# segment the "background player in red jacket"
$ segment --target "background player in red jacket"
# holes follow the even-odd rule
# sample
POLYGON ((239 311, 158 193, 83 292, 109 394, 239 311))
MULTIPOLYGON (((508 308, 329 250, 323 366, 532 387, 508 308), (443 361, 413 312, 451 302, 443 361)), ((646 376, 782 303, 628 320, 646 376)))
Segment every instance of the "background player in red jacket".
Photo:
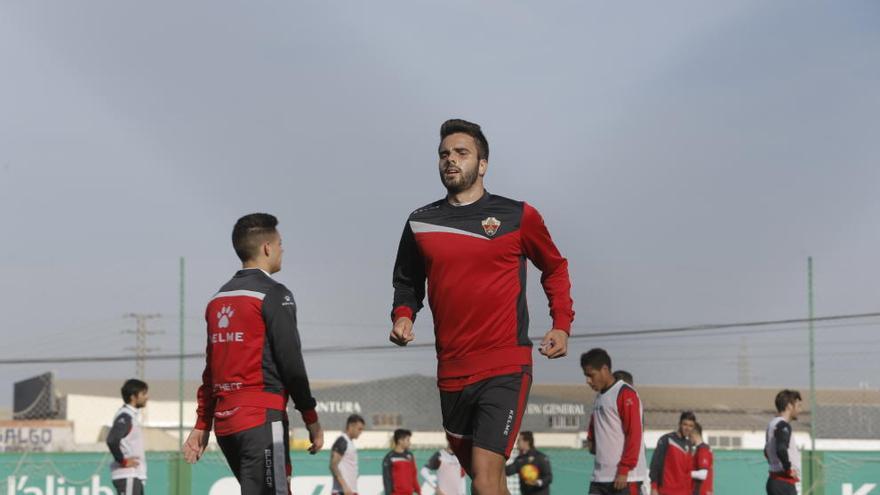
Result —
POLYGON ((290 396, 307 427, 312 444, 308 450, 313 454, 323 446, 323 433, 315 408, 316 402, 311 393, 302 355, 293 296, 285 286, 271 278, 270 274, 280 271, 283 251, 275 217, 269 214, 257 213, 242 217, 237 221, 232 234, 233 246, 242 263, 242 269, 213 296, 206 309, 207 335, 206 363, 202 385, 198 391, 197 422, 184 445, 184 459, 193 464, 203 455, 212 426, 219 444, 245 495, 288 493, 291 470, 289 451, 289 427, 286 407, 290 396))
POLYGON ((651 460, 650 473, 653 495, 691 495, 693 486, 691 475, 694 463, 693 454, 693 444, 691 440, 691 434, 696 423, 694 412, 686 411, 681 413, 678 430, 664 435, 659 439, 651 460))
POLYGON ((714 482, 714 456, 710 446, 703 441, 703 432, 702 427, 699 422, 695 422, 694 429, 691 435, 692 442, 695 446, 694 463, 694 469, 691 474, 694 486, 693 495, 712 495, 714 482))
POLYGON ((404 429, 396 429, 393 434, 393 449, 383 458, 383 482, 385 495, 405 495, 420 494, 421 492, 414 455, 409 449, 411 441, 412 431, 404 429))
POLYGON ((413 320, 423 304, 426 280, 434 324, 442 414, 447 437, 463 467, 473 479, 473 490, 480 495, 509 494, 503 469, 519 430, 531 383, 532 345, 528 335, 528 310, 526 304, 526 263, 529 259, 542 273, 541 281, 549 302, 553 326, 545 335, 539 351, 551 359, 566 355, 568 335, 573 317, 567 262, 554 245, 539 213, 531 205, 487 193, 482 182, 488 168, 489 146, 480 126, 463 120, 449 120, 442 125, 438 152, 440 178, 447 190, 446 197, 411 213, 402 233, 393 275, 394 297, 390 340, 401 347, 413 340, 413 320))

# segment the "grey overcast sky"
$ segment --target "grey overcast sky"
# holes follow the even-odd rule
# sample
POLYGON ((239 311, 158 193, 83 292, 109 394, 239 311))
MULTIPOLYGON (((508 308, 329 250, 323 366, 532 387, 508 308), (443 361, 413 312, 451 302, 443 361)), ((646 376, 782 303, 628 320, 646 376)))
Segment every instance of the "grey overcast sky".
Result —
MULTIPOLYGON (((134 339, 119 332, 133 325, 121 317, 128 312, 159 312, 167 317, 150 325, 167 332, 149 341, 163 353, 177 352, 178 256, 187 257, 186 351, 203 348, 202 307, 238 266, 228 240, 233 222, 242 214, 264 210, 279 216, 286 247, 286 266, 278 276, 297 296, 305 347, 387 343, 391 266, 407 212, 443 196, 435 165, 439 123, 452 116, 482 123, 492 150, 487 186, 494 193, 528 201, 538 207, 571 268, 577 333, 806 316, 806 257, 814 256, 818 315, 880 311, 880 5, 876 2, 585 2, 581 1, 139 2, 109 0, 75 2, 5 1, 0 4, 0 316, 3 343, 0 358, 122 355, 134 339)), ((807 334, 803 325, 658 338, 602 338, 572 341, 571 357, 551 363, 538 359, 537 382, 580 382, 577 354, 596 344, 603 346, 642 383, 735 384, 744 369, 751 385, 805 385, 807 334)), ((819 327, 817 374, 820 386, 880 386, 880 318, 819 327)), ((386 351, 306 356, 314 379, 363 379, 412 372, 433 374, 433 351, 390 348, 386 351)), ((1 366, 0 404, 11 401, 11 382, 51 368, 60 378, 128 376, 135 366, 128 364, 1 366)), ((536 271, 531 272, 529 295, 535 336, 550 324, 536 271)), ((176 377, 176 363, 150 362, 147 378, 176 377)), ((419 341, 432 341, 428 313, 416 322, 419 341)), ((202 363, 189 361, 186 376, 197 377, 202 363)))

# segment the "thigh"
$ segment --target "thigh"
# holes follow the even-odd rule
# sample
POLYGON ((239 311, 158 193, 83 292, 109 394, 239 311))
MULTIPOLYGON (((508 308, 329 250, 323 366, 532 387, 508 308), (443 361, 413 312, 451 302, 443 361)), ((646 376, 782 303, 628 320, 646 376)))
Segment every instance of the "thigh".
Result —
POLYGON ((531 384, 531 374, 527 372, 517 374, 495 377, 479 382, 479 386, 475 400, 476 405, 473 415, 473 442, 475 447, 480 447, 502 455, 507 458, 513 448, 521 423, 531 384))
POLYGON ((264 425, 237 433, 237 449, 233 455, 237 458, 239 468, 237 478, 241 486, 241 493, 249 495, 287 495, 289 491, 288 475, 290 467, 288 444, 289 440, 286 422, 281 418, 280 414, 267 414, 267 421, 264 425))
POLYGON ((473 411, 473 405, 470 401, 470 394, 464 391, 450 392, 440 391, 442 419, 447 439, 462 467, 469 475, 473 474, 471 462, 473 425, 472 417, 473 411))
POLYGON ((591 482, 589 488, 588 495, 612 495, 612 483, 598 482, 591 482))
POLYGON ((114 487, 119 495, 143 495, 143 486, 141 480, 132 477, 130 478, 116 479, 112 480, 114 487))
POLYGON ((793 484, 778 480, 768 479, 767 486, 767 495, 797 495, 797 487, 793 484))

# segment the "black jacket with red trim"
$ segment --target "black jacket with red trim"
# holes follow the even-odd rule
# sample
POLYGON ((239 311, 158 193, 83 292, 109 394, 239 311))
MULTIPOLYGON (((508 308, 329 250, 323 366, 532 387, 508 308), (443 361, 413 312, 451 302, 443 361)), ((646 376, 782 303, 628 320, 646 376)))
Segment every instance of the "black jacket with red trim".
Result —
POLYGON ((307 424, 317 421, 316 402, 311 393, 301 349, 301 342, 297 326, 295 301, 289 290, 260 269, 244 269, 237 272, 210 301, 206 308, 207 336, 206 361, 202 386, 198 389, 197 429, 210 429, 213 422, 218 435, 227 435, 262 424, 266 417, 258 411, 268 409, 285 411, 288 397, 292 398, 295 406, 307 424))
POLYGON ((494 376, 517 372, 532 362, 531 343, 528 336, 529 318, 526 300, 526 260, 530 260, 542 273, 541 282, 548 298, 553 327, 569 332, 574 315, 572 304, 567 260, 559 253, 539 213, 529 204, 486 193, 477 202, 463 206, 453 206, 445 198, 414 211, 405 225, 399 246, 393 274, 394 296, 392 318, 414 317, 423 305, 426 281, 429 303, 433 314, 440 389, 453 391, 480 380, 494 376))

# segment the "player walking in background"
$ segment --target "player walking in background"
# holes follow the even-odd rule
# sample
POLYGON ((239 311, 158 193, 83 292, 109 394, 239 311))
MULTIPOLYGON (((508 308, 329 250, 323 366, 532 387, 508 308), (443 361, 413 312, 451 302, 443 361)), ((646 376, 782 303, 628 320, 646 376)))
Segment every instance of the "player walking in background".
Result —
POLYGON ((697 420, 692 411, 681 412, 678 430, 664 435, 659 439, 651 460, 650 473, 653 495, 692 495, 693 485, 691 474, 694 465, 693 452, 693 443, 690 438, 697 420))
POLYGON ((591 484, 589 490, 589 495, 639 495, 647 470, 643 433, 643 412, 640 398, 636 390, 621 380, 616 380, 611 371, 611 358, 604 349, 594 348, 581 355, 581 366, 588 385, 596 392, 588 429, 588 438, 595 458, 591 484))
POLYGON ((420 494, 421 490, 417 472, 417 467, 413 453, 409 450, 411 442, 412 431, 404 429, 396 429, 393 434, 393 449, 383 458, 383 482, 385 495, 405 495, 420 494))
POLYGON ((692 442, 695 446, 694 463, 694 469, 691 474, 694 486, 693 495, 713 495, 714 475, 714 456, 710 446, 703 441, 703 430, 700 422, 695 422, 694 428, 691 437, 692 442))
POLYGON ((616 380, 620 380, 631 386, 634 386, 634 380, 633 376, 630 372, 623 370, 617 370, 613 372, 613 376, 616 380))
POLYGON ((315 454, 323 446, 323 436, 302 355, 293 294, 283 285, 270 277, 281 269, 283 250, 275 216, 257 213, 242 217, 235 224, 232 235, 233 247, 242 262, 242 269, 213 296, 206 309, 207 331, 206 364, 198 394, 197 422, 184 445, 184 456, 192 464, 201 457, 207 444, 212 425, 224 455, 241 486, 241 494, 288 494, 291 469, 289 450, 289 427, 286 409, 289 396, 306 424, 311 443, 309 453, 315 454))
POLYGON ((365 428, 365 420, 360 415, 352 414, 347 418, 344 432, 336 440, 332 446, 329 466, 333 479, 333 485, 332 494, 337 495, 348 495, 357 494, 357 486, 359 474, 358 455, 357 448, 353 441, 359 437, 365 428))
POLYGON ((449 120, 441 126, 439 152, 439 176, 448 193, 445 198, 411 212, 402 234, 393 273, 394 296, 390 340, 401 347, 414 340, 413 320, 423 305, 426 279, 435 332, 442 414, 447 437, 463 467, 473 479, 473 490, 480 495, 508 494, 504 469, 519 429, 532 380, 532 344, 528 335, 528 312, 526 304, 526 259, 531 260, 542 272, 541 282, 548 298, 553 325, 544 337, 539 351, 550 359, 565 356, 573 316, 567 261, 559 254, 539 213, 531 205, 488 193, 482 182, 488 168, 489 145, 479 125, 461 120, 449 120))
POLYGON ((549 458, 544 454, 536 449, 534 443, 534 434, 530 431, 522 431, 519 436, 517 443, 519 454, 512 463, 506 466, 506 475, 518 474, 521 494, 538 495, 550 495, 549 487, 552 482, 552 472, 549 458))
POLYGON ((147 477, 147 467, 143 434, 140 423, 140 411, 146 404, 149 398, 148 393, 148 386, 145 382, 135 379, 128 379, 121 388, 121 394, 124 404, 115 414, 112 425, 107 437, 106 442, 114 460, 111 464, 111 476, 112 482, 119 495, 143 495, 145 482, 147 477))
POLYGON ((797 391, 785 389, 779 392, 775 399, 775 405, 778 415, 770 421, 766 433, 765 456, 768 461, 770 474, 766 486, 767 495, 793 495, 797 493, 797 484, 800 480, 801 470, 801 455, 792 438, 792 431, 791 422, 797 420, 802 406, 801 394, 797 391))
POLYGON ((421 470, 421 475, 431 487, 435 489, 435 495, 466 495, 466 485, 465 478, 466 474, 459 461, 452 450, 451 446, 447 443, 446 447, 434 453, 421 470), (435 471, 436 475, 430 472, 435 471))

